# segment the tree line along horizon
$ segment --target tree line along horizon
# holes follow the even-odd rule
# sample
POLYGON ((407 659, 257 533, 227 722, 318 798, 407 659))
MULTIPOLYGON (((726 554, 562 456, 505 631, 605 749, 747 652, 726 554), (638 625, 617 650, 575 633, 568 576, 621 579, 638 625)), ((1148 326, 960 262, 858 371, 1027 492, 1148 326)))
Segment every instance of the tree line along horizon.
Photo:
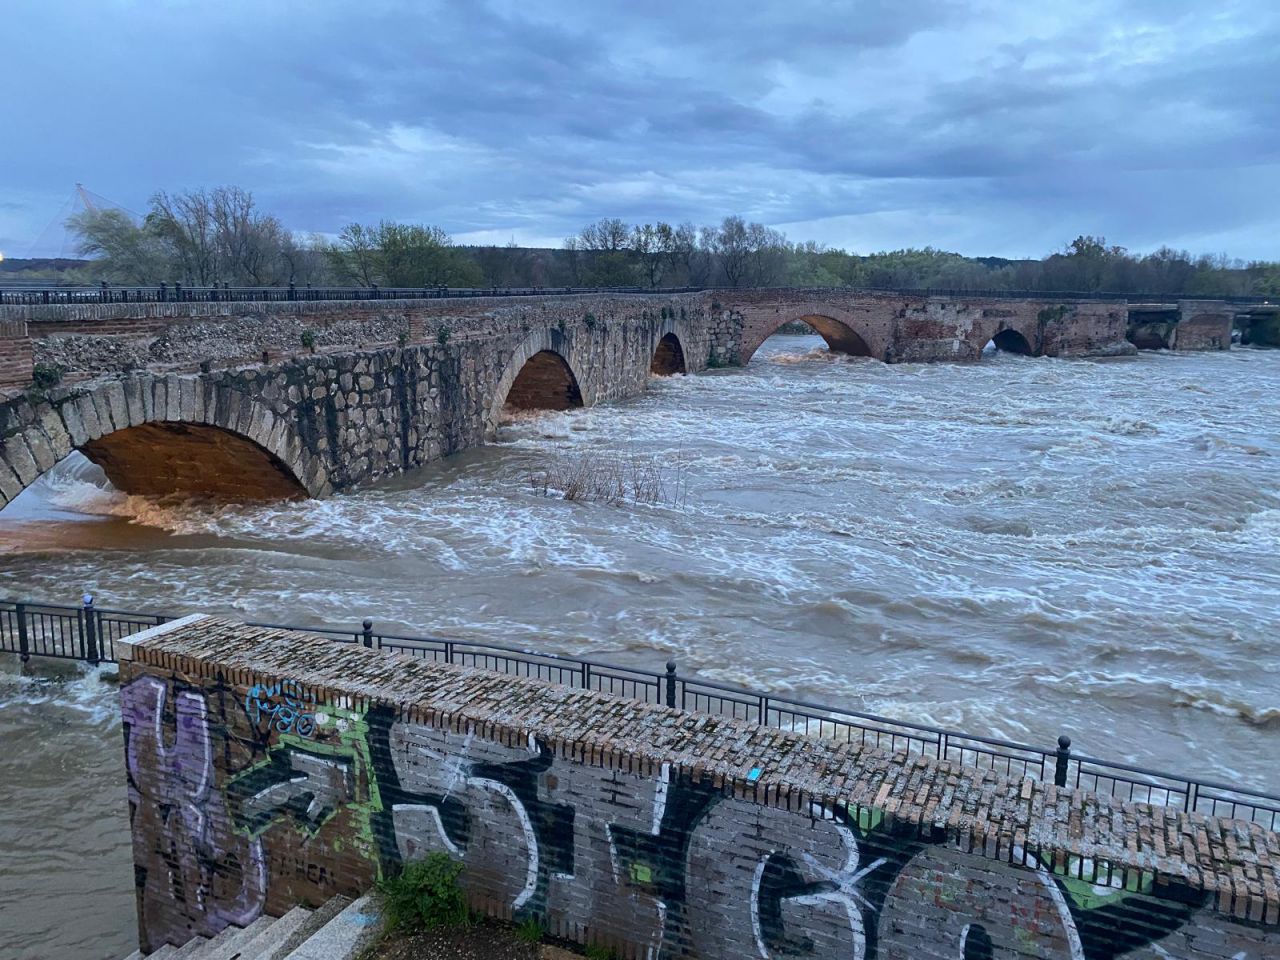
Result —
POLYGON ((1224 255, 1197 255, 1164 247, 1143 256, 1085 234, 1040 260, 971 257, 930 247, 858 254, 809 242, 794 242, 777 230, 732 214, 716 225, 631 224, 608 216, 584 227, 559 248, 457 245, 441 227, 384 220, 374 225, 350 223, 334 237, 294 234, 277 217, 259 210, 251 192, 235 187, 154 194, 140 223, 122 209, 87 209, 66 221, 82 260, 25 269, 15 260, 4 264, 6 276, 120 285, 254 286, 511 287, 827 287, 1104 292, 1197 295, 1280 296, 1280 262, 1233 260, 1224 255))

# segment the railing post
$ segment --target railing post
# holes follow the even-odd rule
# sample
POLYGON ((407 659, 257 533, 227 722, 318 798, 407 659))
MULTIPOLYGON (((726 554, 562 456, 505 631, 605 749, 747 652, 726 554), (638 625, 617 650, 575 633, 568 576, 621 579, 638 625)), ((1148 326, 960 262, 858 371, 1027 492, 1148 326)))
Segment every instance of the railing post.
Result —
POLYGON ((183 296, 182 286, 181 282, 174 282, 174 298, 176 302, 182 302, 183 296))
POLYGON ((29 645, 29 639, 26 618, 26 609, 25 604, 21 603, 15 604, 18 627, 18 635, 20 659, 22 663, 26 663, 30 660, 29 645))
POLYGON ((167 282, 162 281, 159 286, 158 296, 159 302, 167 302, 168 298, 167 282))
POLYGON ((373 634, 372 629, 373 623, 371 619, 366 618, 362 624, 362 641, 364 647, 372 649, 373 645, 373 634))
POLYGON ((297 288, 294 281, 290 280, 288 287, 288 301, 297 301, 297 288))
POLYGON ((1068 765, 1071 754, 1071 738, 1064 734, 1058 738, 1058 748, 1056 752, 1055 785, 1059 787, 1066 787, 1068 779, 1068 765))
POLYGON ((670 660, 666 664, 665 689, 665 695, 666 705, 671 708, 675 708, 676 704, 676 694, 677 666, 674 660, 670 660))
POLYGON ((92 664, 96 665, 100 662, 97 631, 96 612, 94 608, 94 599, 91 593, 85 593, 83 598, 85 658, 92 664))

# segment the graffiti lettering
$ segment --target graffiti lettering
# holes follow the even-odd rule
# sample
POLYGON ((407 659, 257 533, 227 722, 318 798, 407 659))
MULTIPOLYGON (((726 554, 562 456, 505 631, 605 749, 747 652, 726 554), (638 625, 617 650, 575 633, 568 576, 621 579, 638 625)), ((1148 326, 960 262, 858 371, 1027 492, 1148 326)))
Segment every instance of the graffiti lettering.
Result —
POLYGON ((237 824, 257 835, 281 817, 291 819, 304 833, 313 834, 353 796, 351 767, 347 761, 306 751, 299 748, 285 747, 273 751, 267 762, 240 775, 228 784, 228 796, 238 801, 237 824))
POLYGON ((308 738, 313 736, 316 729, 315 702, 313 697, 304 691, 296 681, 287 680, 269 685, 254 685, 245 696, 245 709, 251 721, 260 728, 264 726, 281 734, 295 734, 308 738))
POLYGON ((140 889, 140 926, 152 947, 194 935, 212 937, 229 925, 246 925, 261 913, 268 883, 261 842, 234 833, 221 792, 214 781, 214 751, 206 698, 202 692, 182 689, 171 700, 168 683, 144 676, 121 689, 135 866, 140 889), (182 924, 175 924, 175 912, 182 917, 182 924))
POLYGON ((315 704, 296 683, 261 685, 234 699, 143 676, 123 690, 133 819, 144 932, 151 948, 253 919, 264 908, 270 880, 280 884, 280 908, 305 889, 312 898, 359 892, 406 861, 440 850, 464 862, 463 883, 475 897, 519 918, 534 918, 562 934, 654 960, 694 955, 710 960, 836 960, 907 960, 925 956, 966 960, 1152 960, 1199 955, 1203 947, 1242 960, 1270 955, 1280 938, 1220 916, 1203 895, 1157 896, 1148 879, 1104 871, 1073 857, 1065 862, 1075 877, 1061 876, 1015 847, 1011 862, 980 857, 912 833, 896 834, 876 811, 811 804, 803 810, 779 810, 674 776, 666 766, 648 777, 561 759, 534 739, 514 745, 406 721, 388 706, 353 712, 344 704, 315 704))

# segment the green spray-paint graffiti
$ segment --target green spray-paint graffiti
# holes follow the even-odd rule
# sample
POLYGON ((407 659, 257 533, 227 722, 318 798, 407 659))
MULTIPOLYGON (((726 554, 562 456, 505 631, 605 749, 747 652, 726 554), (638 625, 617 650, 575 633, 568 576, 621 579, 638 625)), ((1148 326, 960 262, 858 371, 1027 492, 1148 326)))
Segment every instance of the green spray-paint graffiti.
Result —
MULTIPOLYGON (((333 836, 331 844, 336 853, 350 850, 374 864, 380 877, 383 865, 373 827, 374 816, 383 809, 376 772, 370 753, 366 714, 337 706, 311 704, 310 720, 300 733, 279 733, 279 719, 270 721, 271 740, 263 760, 239 772, 227 783, 226 792, 238 830, 250 836, 259 837, 277 825, 288 824, 309 840, 340 813, 347 817, 341 833, 333 836)), ((261 722, 257 703, 247 699, 246 712, 253 723, 261 722)))

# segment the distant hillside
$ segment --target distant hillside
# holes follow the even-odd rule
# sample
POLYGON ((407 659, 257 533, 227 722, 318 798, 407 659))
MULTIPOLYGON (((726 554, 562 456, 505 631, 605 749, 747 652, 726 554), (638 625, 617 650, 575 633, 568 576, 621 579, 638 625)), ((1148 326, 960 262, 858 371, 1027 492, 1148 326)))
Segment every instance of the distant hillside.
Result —
POLYGON ((36 273, 46 277, 84 269, 89 266, 90 261, 81 259, 61 258, 6 258, 0 262, 0 274, 29 273, 36 273))

